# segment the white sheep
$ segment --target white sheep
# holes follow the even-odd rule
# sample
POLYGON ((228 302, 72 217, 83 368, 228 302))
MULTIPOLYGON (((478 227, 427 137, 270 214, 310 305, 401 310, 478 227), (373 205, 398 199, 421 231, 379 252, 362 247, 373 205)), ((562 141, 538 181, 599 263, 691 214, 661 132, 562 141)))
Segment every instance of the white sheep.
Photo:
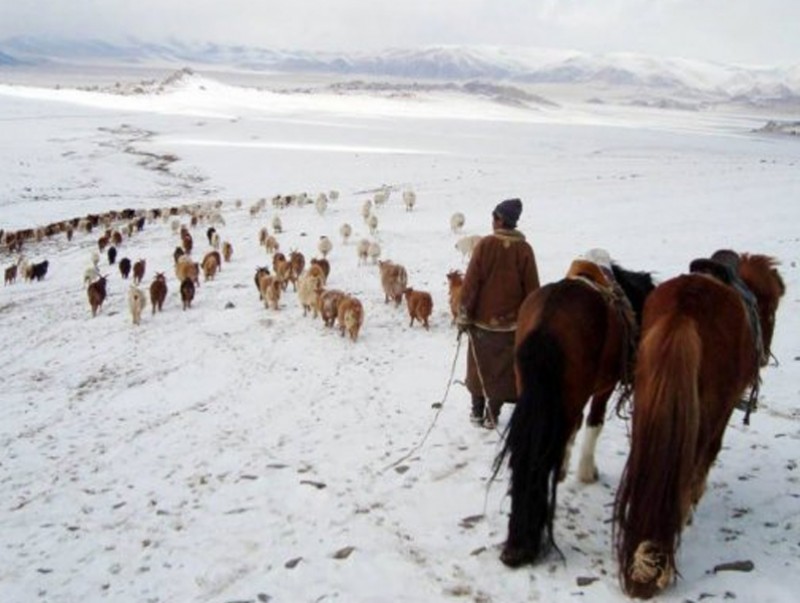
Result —
POLYGON ((83 278, 84 285, 86 286, 101 276, 98 266, 95 264, 86 267, 83 278))
POLYGON ((455 234, 460 233, 465 223, 465 218, 464 214, 460 212, 455 212, 451 217, 450 221, 450 225, 451 231, 455 234))
POLYGON ((315 202, 315 208, 318 214, 322 216, 325 212, 327 208, 328 203, 328 199, 325 193, 320 193, 317 198, 315 202))
POLYGON ((129 290, 128 300, 129 302, 129 307, 132 317, 134 325, 139 325, 141 320, 141 314, 146 305, 146 298, 142 290, 132 284, 129 290))
POLYGON ((318 306, 319 298, 323 290, 323 280, 321 276, 313 272, 306 271, 299 277, 297 293, 298 300, 303 308, 303 314, 305 317, 310 309, 315 319, 318 317, 318 306))
POLYGON ((376 242, 370 242, 368 249, 368 255, 372 263, 376 264, 381 254, 381 249, 380 245, 376 242))
POLYGON ((275 215, 272 220, 272 227, 274 232, 279 234, 283 231, 282 224, 282 222, 279 215, 275 215))
POLYGON ((319 252, 324 256, 322 257, 327 257, 327 255, 332 249, 332 244, 329 238, 325 235, 321 236, 318 244, 318 248, 319 252))
POLYGON ((358 265, 366 264, 369 255, 370 241, 366 239, 361 239, 357 245, 358 265))
POLYGON ((328 194, 329 199, 334 202, 338 200, 339 196, 339 191, 337 190, 330 190, 328 194))
POLYGON ((406 211, 412 211, 415 205, 416 201, 416 193, 412 190, 408 189, 403 192, 403 200, 406 211))
POLYGON ((378 220, 377 215, 371 214, 367 220, 367 224, 371 235, 375 236, 378 226, 378 220))
POLYGON ((470 235, 461 238, 455 245, 455 248, 462 253, 462 261, 470 257, 475 247, 482 238, 480 235, 470 235))
POLYGON ((352 233, 352 228, 349 223, 343 223, 340 227, 339 232, 345 245, 347 244, 348 240, 352 233))
POLYGON ((361 209, 361 213, 362 217, 366 223, 372 213, 373 202, 368 199, 364 201, 361 209))

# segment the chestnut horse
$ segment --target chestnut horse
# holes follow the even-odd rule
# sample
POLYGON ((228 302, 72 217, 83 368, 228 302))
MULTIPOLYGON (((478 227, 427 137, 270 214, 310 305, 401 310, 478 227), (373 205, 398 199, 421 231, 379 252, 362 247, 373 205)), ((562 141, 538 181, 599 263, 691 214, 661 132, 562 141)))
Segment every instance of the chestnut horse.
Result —
POLYGON ((646 296, 655 288, 650 273, 627 271, 612 263, 605 274, 597 265, 576 261, 570 271, 579 263, 594 270, 578 270, 576 276, 545 285, 527 297, 520 308, 515 339, 515 370, 519 395, 505 435, 504 447, 494 461, 494 477, 498 473, 505 457, 509 455, 511 509, 507 540, 500 558, 507 566, 514 567, 533 562, 556 546, 553 539, 553 521, 558 482, 565 477, 571 445, 580 426, 584 408, 591 397, 591 403, 578 478, 588 483, 598 479, 593 452, 604 420, 608 400, 620 381, 630 383, 639 321, 646 296), (613 279, 605 281, 606 287, 599 285, 613 271, 613 279))
POLYGON ((748 386, 757 387, 760 366, 765 365, 770 353, 776 309, 785 288, 774 259, 763 255, 741 255, 738 266, 738 280, 733 272, 731 285, 705 274, 687 274, 665 281, 649 297, 645 306, 635 374, 632 416, 631 448, 616 497, 614 537, 622 588, 630 597, 649 598, 670 585, 676 572, 676 556, 682 530, 703 493, 709 470, 720 450, 725 429, 733 410, 748 386), (757 306, 751 314, 743 300, 750 297, 757 306), (760 322, 761 343, 756 340, 756 321, 760 322))

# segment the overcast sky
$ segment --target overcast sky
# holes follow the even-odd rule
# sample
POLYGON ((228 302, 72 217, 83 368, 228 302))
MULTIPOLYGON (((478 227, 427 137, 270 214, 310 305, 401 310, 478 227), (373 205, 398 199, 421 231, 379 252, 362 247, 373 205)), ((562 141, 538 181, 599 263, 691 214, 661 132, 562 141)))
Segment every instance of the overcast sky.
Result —
POLYGON ((364 50, 444 44, 477 44, 543 47, 598 52, 628 51, 736 63, 782 65, 800 63, 800 0, 0 0, 0 39, 17 35, 77 36, 119 41, 129 36, 155 43, 171 39, 192 42, 207 41, 285 49, 333 50, 364 50))

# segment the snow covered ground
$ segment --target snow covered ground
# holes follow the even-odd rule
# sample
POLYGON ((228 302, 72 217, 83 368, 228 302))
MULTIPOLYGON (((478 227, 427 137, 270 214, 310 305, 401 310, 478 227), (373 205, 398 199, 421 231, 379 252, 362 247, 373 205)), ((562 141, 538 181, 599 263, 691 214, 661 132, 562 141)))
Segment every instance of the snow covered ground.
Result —
MULTIPOLYGON (((109 275, 109 296, 100 314, 92 319, 82 279, 99 234, 54 237, 24 249, 29 261, 50 260, 45 281, 7 285, 0 293, 0 451, 0 601, 475 601, 622 601, 611 546, 611 504, 627 451, 626 423, 612 416, 598 447, 599 483, 584 487, 570 474, 560 490, 555 537, 565 556, 512 572, 498 561, 509 509, 506 472, 492 485, 488 480, 501 435, 469 424, 467 391, 449 379, 464 377, 465 355, 450 324, 445 274, 465 267, 448 224, 454 210, 467 214, 465 234, 486 234, 496 202, 517 195, 526 203, 520 224, 535 249, 543 282, 560 279, 574 257, 592 247, 606 247, 619 264, 666 279, 686 270, 690 260, 723 247, 777 256, 788 290, 778 314, 773 351, 778 361, 764 370, 759 411, 746 428, 736 413, 692 526, 685 531, 679 561, 682 577, 660 600, 795 601, 800 584, 799 383, 800 147, 796 138, 752 132, 766 123, 765 115, 659 110, 566 102, 557 107, 526 109, 444 92, 395 97, 359 94, 282 94, 186 76, 164 93, 128 96, 59 88, 0 84, 0 229, 19 229, 118 208, 152 208, 221 200, 225 226, 216 227, 235 252, 214 281, 202 282, 191 310, 181 311, 171 253, 179 241, 167 220, 150 223, 120 246, 119 257, 147 260, 146 286, 157 271, 167 273, 169 292, 164 311, 133 327, 126 305, 127 283, 103 257, 100 268, 109 275), (304 316, 291 287, 277 312, 264 309, 253 284, 254 267, 270 263, 257 234, 277 213, 283 221, 280 248, 315 256, 322 234, 334 240, 329 285, 357 295, 365 305, 365 324, 356 343, 304 316), (431 331, 409 326, 405 309, 384 304, 376 267, 358 265, 354 241, 370 237, 359 210, 382 184, 393 188, 389 202, 377 210, 382 256, 406 265, 412 286, 431 291, 435 302, 431 331), (279 194, 340 191, 323 216, 309 205, 249 214, 252 204, 279 194), (714 572, 719 563, 752 560, 753 572, 714 572), (417 207, 404 212, 400 191, 416 190, 417 207), (344 221, 356 231, 347 245, 337 235, 344 221)), ((198 251, 206 252, 205 223, 192 231, 198 251)), ((2 250, 3 267, 18 259, 2 250)))

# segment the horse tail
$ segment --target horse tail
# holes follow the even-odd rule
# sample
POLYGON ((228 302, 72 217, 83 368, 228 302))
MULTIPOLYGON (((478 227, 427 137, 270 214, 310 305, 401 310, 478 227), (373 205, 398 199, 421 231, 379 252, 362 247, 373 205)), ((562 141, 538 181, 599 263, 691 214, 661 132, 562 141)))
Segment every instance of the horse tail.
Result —
POLYGON ((676 551, 680 541, 680 533, 692 503, 692 484, 695 449, 699 423, 699 405, 698 382, 702 350, 701 340, 695 322, 690 318, 671 315, 658 320, 645 334, 640 344, 636 369, 630 453, 622 475, 615 502, 615 545, 623 590, 631 596, 647 599, 670 584, 674 573, 676 551))
POLYGON ((511 471, 511 513, 509 521, 508 538, 501 559, 508 565, 514 566, 534 561, 556 547, 553 538, 553 519, 556 502, 556 491, 567 439, 562 394, 565 360, 561 345, 553 335, 545 330, 535 329, 523 340, 516 350, 516 363, 521 382, 521 391, 507 429, 503 448, 494 461, 494 476, 498 472, 507 454, 511 471))

